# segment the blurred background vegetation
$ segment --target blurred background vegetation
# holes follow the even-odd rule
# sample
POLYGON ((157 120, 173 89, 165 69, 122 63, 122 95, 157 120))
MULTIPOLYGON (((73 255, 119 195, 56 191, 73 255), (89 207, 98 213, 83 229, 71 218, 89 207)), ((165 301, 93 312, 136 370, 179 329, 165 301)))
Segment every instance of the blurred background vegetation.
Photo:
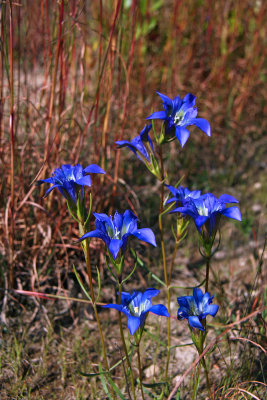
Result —
MULTIPOLYGON (((264 229, 266 198, 266 116, 266 51, 267 3, 261 0, 230 0, 224 1, 202 0, 98 0, 40 0, 36 1, 11 0, 0 3, 1 43, 0 66, 0 155, 1 171, 0 194, 0 280, 2 309, 1 320, 16 329, 26 308, 36 314, 31 317, 27 314, 28 331, 38 312, 47 316, 43 302, 26 299, 4 290, 11 288, 59 293, 71 291, 75 285, 71 264, 75 260, 82 276, 86 279, 81 250, 74 242, 78 235, 77 227, 71 221, 62 198, 55 192, 44 201, 40 192, 34 185, 35 180, 50 176, 53 170, 64 163, 99 164, 107 171, 105 178, 93 177, 94 211, 110 212, 131 208, 147 226, 155 227, 158 210, 157 184, 153 177, 147 176, 144 166, 125 150, 117 150, 114 141, 123 139, 129 140, 139 133, 146 123, 144 118, 163 107, 156 90, 172 98, 190 92, 197 96, 198 115, 209 120, 212 128, 212 139, 193 127, 190 139, 182 151, 177 141, 172 142, 165 155, 165 160, 169 170, 169 181, 173 186, 183 175, 185 184, 191 189, 232 194, 239 198, 244 222, 228 239, 228 254, 232 254, 238 245, 250 246, 255 261, 259 259, 258 249, 264 241, 264 229)), ((32 389, 41 396, 39 389, 42 385, 24 384, 24 376, 35 371, 35 375, 47 376, 45 363, 37 368, 20 359, 22 349, 11 328, 6 328, 9 335, 5 357, 1 363, 14 363, 12 379, 7 377, 1 384, 9 388, 6 393, 10 394, 15 386, 10 381, 19 382, 16 391, 26 398, 32 389)), ((81 377, 81 385, 72 383, 76 398, 83 398, 88 383, 81 377)), ((48 351, 49 341, 52 337, 51 320, 46 333, 40 329, 37 336, 49 338, 43 344, 43 351, 48 351)), ((65 326, 72 326, 76 319, 76 305, 71 305, 65 326)), ((62 361, 60 379, 63 388, 72 373, 66 371, 62 361)), ((69 343, 59 348, 62 360, 69 357, 69 343)), ((86 327, 74 344, 74 352, 80 353, 80 347, 86 327)), ((31 336, 20 327, 21 340, 31 336)), ((96 257, 98 263, 103 263, 103 252, 96 257)), ((99 251, 99 242, 91 244, 99 251)), ((187 256, 190 252, 190 247, 183 250, 187 256)), ((56 326, 57 317, 53 315, 52 319, 56 326)))

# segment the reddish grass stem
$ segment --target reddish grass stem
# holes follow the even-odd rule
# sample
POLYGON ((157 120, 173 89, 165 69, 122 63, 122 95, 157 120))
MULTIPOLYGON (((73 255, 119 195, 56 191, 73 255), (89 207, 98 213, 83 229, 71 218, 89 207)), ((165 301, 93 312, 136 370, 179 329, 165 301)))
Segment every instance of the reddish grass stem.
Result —
POLYGON ((14 167, 15 145, 14 122, 14 101, 13 62, 13 19, 12 4, 12 0, 9 0, 9 11, 10 33, 10 143, 11 147, 10 170, 10 180, 11 184, 10 197, 10 220, 9 243, 9 287, 13 287, 14 276, 14 215, 15 211, 14 206, 14 167))

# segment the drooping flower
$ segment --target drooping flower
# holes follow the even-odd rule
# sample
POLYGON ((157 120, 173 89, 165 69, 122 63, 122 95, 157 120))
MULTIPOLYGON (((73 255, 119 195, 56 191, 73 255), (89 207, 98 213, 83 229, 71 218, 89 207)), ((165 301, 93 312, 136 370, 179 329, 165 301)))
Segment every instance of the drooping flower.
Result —
POLYGON ((126 292, 121 293, 121 305, 113 304, 108 304, 102 307, 109 308, 113 308, 119 311, 124 313, 128 318, 127 326, 132 336, 140 326, 141 329, 144 325, 148 312, 152 312, 153 313, 161 316, 170 317, 167 309, 164 305, 160 304, 156 305, 152 305, 151 298, 157 296, 161 291, 151 288, 149 288, 143 293, 139 291, 135 291, 131 294, 126 292))
POLYGON ((150 161, 150 154, 148 153, 154 153, 154 149, 152 141, 150 137, 149 136, 149 131, 151 130, 152 124, 149 124, 144 127, 139 136, 134 137, 131 142, 124 140, 123 140, 115 142, 118 146, 118 148, 127 147, 132 151, 133 151, 137 158, 143 161, 142 157, 148 161, 149 163, 150 161), (145 146, 146 143, 148 143, 150 148, 148 152, 147 148, 145 146))
POLYGON ((179 320, 188 319, 189 324, 192 328, 196 328, 200 330, 204 331, 204 328, 201 322, 208 315, 215 316, 220 306, 213 304, 211 304, 214 297, 207 292, 203 294, 201 289, 197 288, 193 288, 193 296, 186 296, 178 297, 177 299, 179 306, 177 317, 179 320))
POLYGON ((115 260, 121 248, 123 253, 126 248, 127 243, 129 236, 134 236, 138 238, 138 239, 156 246, 155 236, 151 229, 147 228, 138 229, 137 224, 138 219, 130 210, 126 210, 123 215, 117 212, 115 213, 114 217, 101 213, 93 213, 96 219, 95 224, 96 230, 89 232, 82 236, 79 240, 81 241, 85 239, 94 237, 102 239, 106 244, 111 254, 115 260))
POLYGON ((80 163, 74 166, 66 164, 55 170, 50 178, 44 179, 37 181, 38 186, 44 183, 49 183, 54 184, 45 193, 44 197, 47 197, 51 191, 57 188, 60 192, 67 200, 71 199, 75 205, 77 201, 77 195, 80 189, 84 190, 84 186, 91 186, 91 176, 86 174, 96 173, 105 174, 104 170, 98 166, 94 164, 92 164, 83 169, 80 163))
POLYGON ((192 217, 199 232, 207 237, 214 237, 218 228, 219 220, 221 215, 240 221, 242 221, 242 217, 239 209, 235 206, 230 207, 226 208, 225 203, 238 203, 238 201, 232 196, 225 194, 221 195, 218 199, 211 193, 207 193, 195 199, 193 198, 189 198, 184 201, 182 207, 178 207, 170 212, 179 212, 183 214, 192 217))
POLYGON ((165 186, 170 190, 174 197, 171 198, 167 200, 166 204, 173 202, 177 202, 176 203, 177 208, 180 204, 180 207, 184 202, 185 200, 190 198, 195 199, 199 198, 201 194, 201 191, 199 190, 191 191, 187 188, 180 186, 178 188, 168 185, 165 186))
POLYGON ((207 136, 211 136, 210 126, 209 122, 205 119, 201 118, 196 118, 198 113, 196 106, 195 108, 196 97, 189 93, 182 100, 179 95, 172 100, 167 96, 157 92, 157 94, 162 98, 164 111, 155 112, 146 119, 152 120, 157 119, 165 121, 165 129, 166 135, 170 134, 174 132, 182 147, 184 146, 190 136, 190 132, 185 128, 190 125, 194 125, 201 129, 207 136))

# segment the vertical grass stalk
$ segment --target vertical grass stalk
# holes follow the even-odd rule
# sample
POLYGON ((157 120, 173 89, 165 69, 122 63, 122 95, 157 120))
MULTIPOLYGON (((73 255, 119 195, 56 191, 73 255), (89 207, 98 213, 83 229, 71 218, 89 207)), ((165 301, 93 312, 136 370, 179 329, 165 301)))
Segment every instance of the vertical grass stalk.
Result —
MULTIPOLYGON (((133 374, 129 358, 127 347, 125 341, 122 324, 121 313, 119 310, 119 322, 120 332, 124 350, 125 356, 126 356, 127 366, 130 372, 130 378, 133 396, 134 398, 134 400, 136 400, 135 389, 133 374)), ((119 291, 119 304, 121 304, 121 297, 122 285, 119 279, 118 283, 119 291)))
POLYGON ((141 363, 140 348, 140 340, 137 344, 137 348, 138 364, 139 376, 140 386, 142 398, 142 400, 145 400, 143 389, 142 380, 142 367, 141 363))
POLYGON ((10 221, 9 244, 9 287, 13 287, 14 275, 13 277, 14 263, 14 258, 13 254, 14 248, 13 249, 14 243, 14 189, 14 161, 15 145, 14 122, 14 98, 13 75, 13 25, 12 4, 12 0, 9 0, 9 11, 10 33, 10 143, 11 147, 10 168, 10 182, 11 186, 10 193, 10 221))
MULTIPOLYGON (((161 193, 160 204, 159 223, 160 235, 162 255, 164 274, 164 279, 166 286, 167 290, 168 304, 168 311, 170 315, 170 297, 169 282, 167 270, 166 253, 165 249, 164 236, 163 231, 162 216, 164 205, 164 185, 165 175, 163 159, 162 152, 162 146, 160 143, 159 148, 160 165, 161 175, 161 193)), ((171 323, 170 318, 167 318, 167 358, 165 372, 165 379, 167 380, 168 375, 168 371, 170 356, 170 352, 171 340, 170 335, 171 323)))

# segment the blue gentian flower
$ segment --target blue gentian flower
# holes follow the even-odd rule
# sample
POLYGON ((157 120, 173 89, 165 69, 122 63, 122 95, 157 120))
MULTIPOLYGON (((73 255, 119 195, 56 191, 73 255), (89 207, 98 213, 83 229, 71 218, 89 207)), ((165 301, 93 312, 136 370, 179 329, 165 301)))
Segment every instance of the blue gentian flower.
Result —
POLYGON ((179 320, 188 319, 189 324, 192 328, 196 328, 204 332, 203 324, 202 326, 201 321, 208 315, 215 316, 218 310, 219 306, 217 305, 211 304, 214 297, 207 292, 203 294, 201 289, 197 288, 193 288, 193 296, 186 296, 178 297, 177 299, 179 306, 177 317, 179 320))
POLYGON ((87 233, 80 238, 80 241, 85 240, 83 239, 94 237, 102 239, 106 244, 112 256, 115 260, 121 248, 124 253, 127 243, 129 236, 134 236, 143 241, 151 244, 156 247, 156 243, 154 234, 151 229, 148 228, 138 229, 137 224, 138 219, 130 210, 126 210, 123 215, 117 212, 115 213, 114 217, 101 213, 93 213, 96 219, 95 224, 96 230, 87 233))
POLYGON ((143 293, 139 291, 135 291, 131 294, 126 292, 121 292, 121 305, 113 304, 108 304, 102 307, 109 308, 113 308, 119 311, 124 313, 128 318, 127 326, 132 336, 140 326, 141 329, 144 325, 148 312, 152 312, 153 313, 161 316, 170 317, 167 309, 164 305, 160 304, 153 306, 150 299, 158 295, 161 291, 151 288, 149 288, 143 293))
POLYGON ((91 186, 91 176, 86 174, 96 173, 105 174, 105 171, 98 166, 94 164, 92 164, 83 169, 80 164, 74 166, 66 164, 55 170, 50 178, 37 181, 37 185, 40 185, 44 183, 49 183, 54 184, 45 193, 44 197, 47 197, 51 191, 57 188, 64 197, 68 200, 71 199, 76 205, 77 199, 77 194, 80 189, 84 190, 84 186, 91 186))
POLYGON ((201 129, 207 136, 211 136, 210 126, 209 122, 205 119, 201 118, 196 118, 198 113, 196 106, 195 108, 196 97, 189 93, 182 100, 179 95, 172 100, 167 96, 157 92, 157 93, 161 98, 163 102, 163 106, 165 111, 161 111, 155 112, 147 118, 151 120, 158 119, 165 121, 165 131, 167 135, 174 131, 176 136, 180 143, 182 148, 184 146, 190 136, 190 132, 185 128, 190 125, 194 125, 201 129))
POLYGON ((211 237, 215 236, 218 226, 219 220, 221 215, 240 221, 242 221, 242 217, 239 208, 234 206, 226 208, 225 205, 227 203, 238 203, 238 201, 232 196, 225 194, 221 195, 218 199, 211 193, 207 193, 195 199, 191 198, 186 199, 183 203, 183 206, 175 209, 170 212, 179 212, 183 214, 192 217, 199 232, 204 233, 211 237))
POLYGON ((133 151, 137 158, 143 161, 140 155, 144 157, 149 163, 150 161, 150 156, 144 143, 148 143, 150 148, 150 152, 154 153, 154 149, 152 141, 150 137, 149 136, 149 131, 151 130, 152 124, 149 124, 144 127, 139 136, 134 137, 132 141, 128 141, 124 140, 115 142, 118 146, 118 148, 127 147, 132 151, 133 151))
POLYGON ((178 206, 183 204, 185 200, 190 198, 195 199, 199 198, 201 194, 201 192, 200 190, 190 191, 188 188, 180 186, 178 188, 168 185, 165 186, 170 190, 174 197, 171 198, 167 200, 166 204, 173 202, 177 202, 176 203, 177 208, 178 206))

